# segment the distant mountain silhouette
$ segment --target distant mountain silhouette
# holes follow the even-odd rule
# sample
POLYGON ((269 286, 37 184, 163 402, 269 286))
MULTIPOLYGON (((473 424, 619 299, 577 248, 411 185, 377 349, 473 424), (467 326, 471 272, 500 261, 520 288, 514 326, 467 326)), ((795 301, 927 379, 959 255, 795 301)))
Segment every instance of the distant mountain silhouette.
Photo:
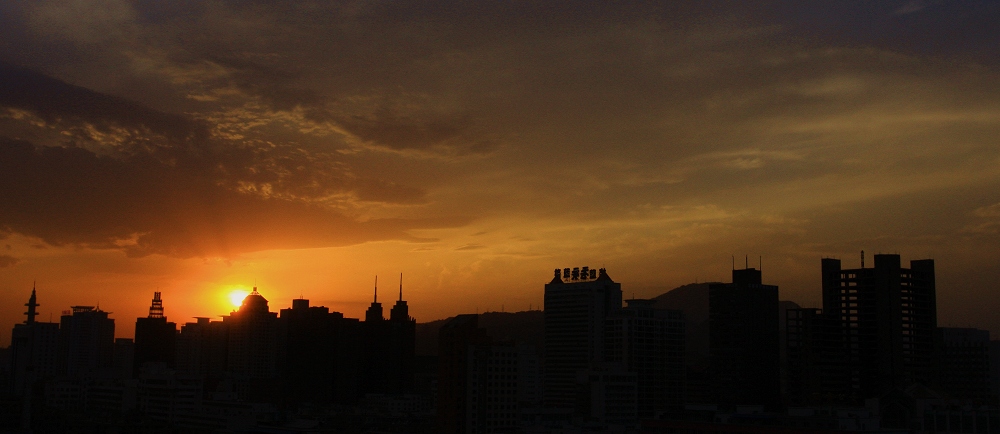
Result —
MULTIPOLYGON (((522 344, 534 345, 540 352, 544 345, 544 318, 541 310, 534 311, 508 312, 486 312, 479 315, 479 326, 485 328, 489 336, 495 341, 512 340, 522 344)), ((417 324, 416 329, 416 355, 438 355, 438 331, 451 317, 446 319, 417 324)))

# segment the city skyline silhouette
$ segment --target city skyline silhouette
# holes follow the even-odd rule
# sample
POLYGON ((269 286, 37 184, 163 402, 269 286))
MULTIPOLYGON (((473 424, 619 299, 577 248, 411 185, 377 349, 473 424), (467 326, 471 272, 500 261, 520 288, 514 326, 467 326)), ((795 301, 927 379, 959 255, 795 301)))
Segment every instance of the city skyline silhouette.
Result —
POLYGON ((76 415, 123 428, 184 413, 183 426, 223 426, 251 414, 261 427, 314 431, 341 424, 355 431, 500 431, 513 429, 672 432, 703 429, 706 419, 744 423, 759 417, 777 426, 935 429, 1000 426, 991 406, 969 410, 997 394, 982 385, 992 336, 1000 336, 1000 74, 1000 1, 909 0, 810 2, 788 0, 582 3, 578 2, 304 0, 292 2, 104 0, 0 2, 0 331, 0 357, 14 354, 2 403, 23 413, 0 413, 0 426, 52 410, 50 432, 76 415), (450 416, 438 420, 427 415, 439 407, 450 416), (547 339, 561 349, 545 353, 547 339))

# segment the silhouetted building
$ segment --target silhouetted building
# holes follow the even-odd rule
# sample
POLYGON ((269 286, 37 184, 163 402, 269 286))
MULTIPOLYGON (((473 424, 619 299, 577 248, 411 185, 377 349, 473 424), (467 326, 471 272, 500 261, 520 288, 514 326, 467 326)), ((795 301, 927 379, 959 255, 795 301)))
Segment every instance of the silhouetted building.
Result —
POLYGON ((162 301, 160 292, 155 291, 147 318, 138 318, 135 325, 134 364, 136 372, 148 363, 161 363, 169 367, 175 366, 177 328, 175 323, 168 321, 164 314, 162 301))
POLYGON ((364 374, 363 393, 404 393, 412 390, 413 386, 415 347, 415 320, 408 315, 408 306, 402 298, 402 285, 400 279, 399 299, 392 309, 388 320, 384 319, 382 305, 377 300, 377 279, 374 300, 366 312, 365 321, 361 324, 363 333, 363 358, 364 374))
POLYGON ((16 324, 12 330, 10 350, 10 358, 11 392, 18 396, 22 395, 37 382, 46 380, 60 374, 59 355, 59 325, 55 323, 47 323, 34 321, 37 314, 36 309, 39 305, 36 300, 36 292, 33 287, 27 306, 26 319, 23 324, 16 324))
POLYGON ((606 342, 608 362, 621 364, 630 372, 636 374, 638 414, 640 418, 654 417, 657 411, 680 408, 684 398, 685 358, 685 334, 683 312, 675 310, 654 309, 655 300, 633 299, 626 301, 627 305, 618 314, 607 318, 606 342))
POLYGON ((479 409, 474 407, 479 404, 478 396, 472 396, 473 384, 477 379, 469 373, 476 366, 472 354, 477 346, 491 343, 485 329, 478 327, 478 315, 464 313, 453 318, 443 325, 439 331, 439 342, 437 416, 437 432, 443 434, 467 433, 471 422, 470 412, 479 409))
POLYGON ((788 309, 786 321, 786 340, 788 360, 788 389, 786 403, 790 405, 805 406, 803 405, 857 404, 854 390, 852 390, 850 371, 848 367, 848 353, 840 320, 830 315, 824 315, 820 309, 788 309))
POLYGON ((478 327, 478 315, 459 315, 446 323, 439 331, 438 419, 438 432, 451 433, 503 433, 520 432, 522 410, 538 404, 537 383, 539 377, 538 356, 530 346, 517 344, 512 341, 495 342, 486 334, 486 330, 478 327))
POLYGON ((822 258, 823 313, 839 320, 847 354, 847 365, 851 378, 851 387, 859 391, 859 399, 877 397, 890 391, 902 389, 913 383, 932 384, 934 371, 934 334, 937 329, 934 260, 912 260, 909 269, 901 267, 899 255, 879 254, 874 257, 874 268, 864 268, 863 257, 861 269, 841 269, 841 260, 822 258))
POLYGON ((990 340, 989 331, 971 328, 943 328, 938 328, 938 341, 940 346, 938 352, 939 365, 937 371, 935 387, 954 398, 969 400, 982 404, 994 402, 994 396, 991 389, 990 360, 989 346, 990 340))
POLYGON ((330 312, 327 307, 309 306, 309 299, 294 299, 291 309, 282 309, 279 317, 285 331, 285 355, 282 369, 286 402, 326 402, 355 403, 359 394, 359 378, 361 371, 358 344, 359 322, 355 319, 346 319, 340 312, 330 312))
POLYGON ((220 378, 227 365, 228 343, 228 325, 222 321, 210 321, 210 318, 201 317, 196 322, 183 324, 177 337, 175 361, 177 372, 184 375, 191 375, 206 379, 207 385, 211 385, 220 378))
POLYGON ((128 380, 132 378, 134 371, 135 345, 133 339, 125 338, 115 338, 114 343, 114 350, 113 361, 114 377, 120 380, 128 380))
POLYGON ((467 369, 468 387, 466 397, 467 413, 465 433, 506 433, 517 432, 520 418, 518 396, 519 377, 518 366, 519 356, 517 346, 510 342, 488 344, 484 343, 472 346, 467 355, 469 362, 467 369))
POLYGON ((778 286, 762 284, 761 270, 749 268, 732 271, 733 282, 728 284, 713 284, 709 286, 710 370, 717 402, 721 404, 736 405, 758 404, 773 408, 781 405, 778 293, 778 286))
POLYGON ((258 402, 269 402, 278 396, 277 389, 279 378, 278 366, 280 345, 279 340, 280 333, 277 318, 277 312, 269 312, 268 302, 254 287, 253 291, 245 297, 240 309, 222 318, 228 329, 228 339, 226 365, 226 371, 233 375, 234 387, 241 399, 258 402))
POLYGON ((545 406, 552 408, 573 409, 578 407, 581 392, 578 378, 604 363, 606 348, 605 323, 608 317, 616 314, 621 310, 622 300, 621 285, 610 278, 605 269, 593 270, 588 267, 556 270, 552 280, 544 287, 545 345, 544 366, 545 406))
POLYGON ((71 378, 91 378, 112 373, 114 354, 114 320, 108 317, 108 313, 92 306, 72 306, 70 311, 65 311, 61 317, 60 328, 60 357, 66 363, 64 372, 71 378))
POLYGON ((392 393, 401 393, 413 391, 414 386, 415 360, 415 346, 416 320, 409 315, 407 302, 403 300, 402 281, 402 275, 400 275, 399 298, 391 309, 388 324, 388 333, 387 368, 386 372, 388 391, 392 393))

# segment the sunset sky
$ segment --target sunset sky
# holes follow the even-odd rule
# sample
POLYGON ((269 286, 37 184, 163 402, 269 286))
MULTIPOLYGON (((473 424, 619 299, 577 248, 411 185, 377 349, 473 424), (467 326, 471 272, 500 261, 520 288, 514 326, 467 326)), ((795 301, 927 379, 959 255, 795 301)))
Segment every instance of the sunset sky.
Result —
POLYGON ((118 336, 132 337, 136 317, 145 316, 153 291, 162 291, 167 318, 179 323, 230 312, 229 292, 256 284, 276 311, 300 295, 352 317, 362 316, 378 274, 381 301, 392 304, 402 272, 405 297, 419 323, 463 313, 538 308, 554 267, 606 267, 628 297, 651 297, 688 282, 728 281, 732 260, 762 265, 765 282, 780 285, 781 298, 819 308, 821 257, 840 257, 848 269, 859 266, 859 253, 899 253, 904 260, 932 258, 937 266, 939 325, 976 326, 1000 334, 1000 52, 1000 1, 763 1, 629 2, 209 1, 41 0, 0 2, 0 345, 6 345, 36 281, 42 321, 54 320, 71 305, 97 305, 114 314, 118 336))

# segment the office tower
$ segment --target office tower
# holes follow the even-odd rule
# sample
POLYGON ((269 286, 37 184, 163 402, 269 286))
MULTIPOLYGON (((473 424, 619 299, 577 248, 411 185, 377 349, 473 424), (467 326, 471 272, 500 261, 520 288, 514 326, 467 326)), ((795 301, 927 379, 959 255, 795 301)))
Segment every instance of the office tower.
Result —
POLYGON ((366 311, 365 320, 361 323, 362 339, 361 345, 362 355, 362 393, 385 393, 389 392, 388 379, 385 374, 388 370, 389 349, 387 343, 389 338, 387 325, 383 313, 382 304, 377 301, 377 277, 376 277, 373 302, 366 311))
POLYGON ((402 281, 402 273, 400 276, 399 297, 395 304, 390 311, 390 317, 387 323, 388 331, 387 369, 386 373, 388 390, 391 393, 400 393, 412 391, 414 378, 416 320, 409 315, 407 302, 403 300, 402 281))
POLYGON ((177 332, 176 323, 168 322, 164 314, 163 306, 160 292, 155 292, 146 318, 137 318, 135 327, 134 356, 134 364, 137 373, 146 363, 161 363, 172 368, 175 364, 176 351, 175 347, 177 332))
POLYGON ((609 317, 606 322, 606 341, 608 362, 619 363, 636 376, 637 390, 638 418, 651 418, 661 411, 678 409, 683 403, 685 370, 685 333, 683 311, 654 309, 655 300, 633 299, 626 301, 626 306, 617 314, 609 317))
POLYGON ((726 405, 763 405, 774 408, 781 404, 780 379, 778 286, 762 284, 761 270, 749 268, 741 270, 732 270, 732 284, 711 284, 709 289, 710 371, 717 402, 726 405))
MULTIPOLYGON (((357 332, 356 327, 351 326, 352 320, 346 320, 340 312, 331 312, 325 307, 309 305, 309 300, 300 298, 292 301, 292 309, 281 309, 279 318, 285 332, 285 356, 282 369, 285 388, 286 402, 345 402, 345 397, 337 393, 338 385, 347 382, 355 385, 346 394, 353 398, 357 395, 356 378, 359 374, 358 352, 353 346, 354 340, 349 337, 357 332), (344 344, 347 338, 352 344, 344 344)), ((354 326, 358 322, 353 320, 354 326)))
POLYGON ((556 270, 553 278, 544 288, 545 347, 544 363, 545 403, 548 408, 576 409, 579 395, 578 376, 603 363, 605 358, 605 322, 608 317, 619 312, 622 304, 621 285, 610 278, 605 269, 593 270, 588 267, 556 270))
POLYGON ((65 373, 72 378, 93 378, 100 374, 109 374, 113 368, 114 350, 114 320, 109 318, 108 313, 92 306, 72 306, 70 311, 64 311, 60 323, 60 356, 65 362, 65 373))
POLYGON ((177 337, 175 364, 178 373, 205 379, 207 390, 220 378, 227 365, 228 325, 222 321, 212 321, 206 317, 198 317, 194 323, 189 322, 183 325, 177 337))
POLYGON ((874 256, 874 268, 865 268, 863 255, 861 269, 841 269, 841 260, 822 258, 823 313, 839 319, 847 350, 852 386, 858 390, 860 398, 877 397, 893 389, 901 389, 915 382, 927 385, 933 383, 934 361, 934 334, 937 326, 934 265, 932 260, 911 260, 909 269, 902 268, 899 255, 881 254, 874 256))
POLYGON ((415 320, 409 316, 407 303, 402 298, 402 276, 400 276, 399 301, 391 308, 389 320, 384 318, 382 305, 377 300, 377 277, 374 300, 367 310, 365 320, 362 324, 363 336, 365 379, 363 387, 365 393, 403 393, 412 390, 413 385, 415 348, 415 320))
POLYGON ((994 398, 991 388, 990 361, 989 347, 990 341, 989 331, 971 328, 943 328, 937 328, 938 336, 938 366, 935 387, 953 398, 971 400, 981 404, 992 403, 994 398))
POLYGON ((849 359, 842 330, 840 319, 829 315, 824 315, 820 309, 803 308, 787 310, 786 322, 786 341, 788 360, 787 404, 800 406, 837 404, 844 405, 854 405, 858 403, 854 391, 851 386, 851 378, 847 363, 849 359))
POLYGON ((240 308, 222 319, 228 328, 227 363, 227 371, 233 375, 235 392, 244 400, 262 402, 273 400, 277 395, 277 387, 279 376, 278 365, 279 333, 276 312, 269 312, 268 302, 255 288, 245 298, 240 308))
POLYGON ((471 380, 469 371, 472 367, 473 361, 469 354, 478 345, 489 344, 490 340, 485 329, 478 327, 478 315, 464 314, 452 318, 439 329, 437 420, 437 432, 444 434, 466 433, 470 419, 469 412, 478 409, 473 407, 478 401, 478 397, 471 397, 471 380))
POLYGON ((510 433, 518 431, 520 416, 518 398, 519 375, 518 368, 519 356, 517 346, 512 342, 497 342, 472 345, 466 354, 469 359, 467 367, 468 388, 466 392, 466 433, 510 433))
POLYGON ((54 377, 60 373, 59 358, 59 328, 57 323, 35 322, 38 306, 35 288, 33 288, 29 300, 25 305, 27 307, 26 320, 21 324, 16 324, 12 330, 10 350, 11 364, 11 390, 14 395, 22 395, 36 383, 54 377))

